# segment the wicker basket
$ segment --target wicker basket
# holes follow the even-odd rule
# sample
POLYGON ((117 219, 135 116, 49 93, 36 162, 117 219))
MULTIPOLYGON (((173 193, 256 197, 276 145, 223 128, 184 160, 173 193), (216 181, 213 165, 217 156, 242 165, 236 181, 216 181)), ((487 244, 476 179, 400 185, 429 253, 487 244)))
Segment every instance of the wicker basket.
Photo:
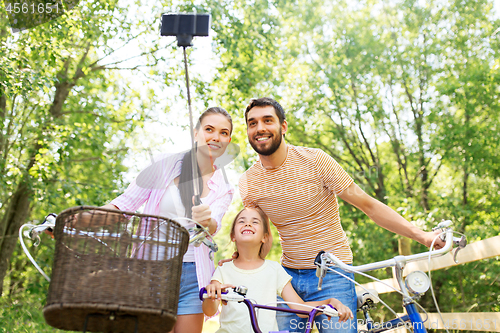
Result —
POLYGON ((58 329, 81 331, 86 324, 86 330, 92 332, 134 332, 137 328, 137 332, 167 332, 174 326, 176 319, 183 254, 187 251, 189 235, 185 228, 176 222, 162 217, 109 210, 95 207, 76 207, 65 210, 57 217, 55 231, 56 246, 51 281, 44 316, 48 324, 58 329))

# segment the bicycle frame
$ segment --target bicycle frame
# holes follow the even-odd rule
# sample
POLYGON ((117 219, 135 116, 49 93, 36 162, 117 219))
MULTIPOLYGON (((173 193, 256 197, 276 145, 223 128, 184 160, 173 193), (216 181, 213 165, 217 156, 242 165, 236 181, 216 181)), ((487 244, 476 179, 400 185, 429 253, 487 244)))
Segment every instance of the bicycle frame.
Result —
POLYGON ((318 314, 322 312, 320 309, 316 308, 311 310, 310 312, 301 310, 297 310, 286 308, 269 306, 257 304, 254 304, 249 300, 245 298, 243 302, 247 307, 250 313, 251 323, 255 333, 262 333, 258 325, 255 309, 258 308, 269 310, 286 312, 290 313, 306 315, 308 316, 308 320, 306 325, 306 329, 305 333, 310 333, 312 329, 314 319, 318 314))
POLYGON ((367 329, 369 333, 379 333, 405 325, 410 322, 414 332, 419 333, 423 333, 427 332, 426 330, 419 312, 418 312, 414 302, 404 305, 404 306, 408 314, 382 323, 378 325, 374 325, 373 321, 369 315, 368 312, 364 312, 365 316, 367 329))
MULTIPOLYGON (((245 304, 249 311, 252 328, 255 333, 268 333, 261 331, 257 321, 256 308, 268 310, 285 312, 308 316, 305 333, 309 333, 312 331, 314 319, 316 315, 324 313, 330 316, 334 316, 337 315, 335 310, 329 306, 314 307, 311 311, 300 310, 257 304, 253 302, 245 297, 246 292, 237 292, 227 298, 223 297, 229 293, 224 291, 221 299, 229 301, 236 301, 245 304)), ((200 289, 199 297, 203 302, 206 291, 204 287, 200 289)), ((239 290, 246 287, 237 287, 236 290, 239 290)))

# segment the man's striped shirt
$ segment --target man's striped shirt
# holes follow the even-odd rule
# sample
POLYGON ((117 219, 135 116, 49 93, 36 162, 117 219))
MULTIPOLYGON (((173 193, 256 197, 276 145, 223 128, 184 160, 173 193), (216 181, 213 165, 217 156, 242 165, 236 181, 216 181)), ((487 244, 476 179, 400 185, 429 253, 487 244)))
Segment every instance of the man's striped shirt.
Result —
POLYGON ((336 194, 340 193, 352 184, 353 180, 334 159, 321 150, 317 149, 287 145, 287 157, 280 167, 272 169, 265 169, 259 160, 243 174, 239 182, 240 193, 245 207, 260 207, 269 217, 278 230, 283 253, 282 264, 286 267, 298 269, 314 268, 314 259, 320 250, 331 252, 337 256, 346 263, 352 263, 352 254, 345 233, 342 228, 340 219, 336 194))

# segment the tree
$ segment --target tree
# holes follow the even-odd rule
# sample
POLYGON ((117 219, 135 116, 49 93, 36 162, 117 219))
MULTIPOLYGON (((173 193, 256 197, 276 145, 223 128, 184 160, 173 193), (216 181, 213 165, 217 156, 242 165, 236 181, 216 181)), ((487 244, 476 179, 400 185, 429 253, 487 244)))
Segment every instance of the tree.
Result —
POLYGON ((120 71, 153 66, 165 56, 155 54, 161 45, 156 39, 142 48, 142 52, 131 57, 117 56, 121 48, 139 39, 143 35, 150 33, 150 21, 156 18, 127 17, 127 7, 120 7, 117 1, 103 2, 88 1, 53 21, 15 35, 8 33, 5 19, 1 26, 2 60, 0 88, 0 171, 2 175, 0 194, 0 282, 4 280, 17 239, 17 231, 30 215, 40 219, 47 210, 62 209, 71 205, 90 204, 99 205, 110 199, 115 189, 123 187, 119 180, 124 169, 121 163, 127 151, 126 142, 136 126, 140 126, 155 99, 149 101, 141 97, 141 93, 119 82, 123 80, 120 71), (131 67, 127 67, 129 58, 136 60, 131 67))
MULTIPOLYGON (((494 208, 499 199, 498 186, 498 32, 490 1, 435 2, 401 1, 392 2, 362 1, 345 3, 340 1, 257 1, 250 4, 240 1, 213 5, 215 28, 218 37, 217 50, 221 60, 219 73, 213 83, 213 96, 235 109, 242 110, 250 98, 271 95, 286 108, 289 128, 286 138, 290 143, 321 148, 335 158, 368 193, 397 210, 406 218, 422 228, 429 228, 442 218, 453 218, 459 230, 465 230, 470 238, 483 238, 498 234, 498 227, 493 227, 498 216, 494 208)), ((360 263, 388 258, 397 250, 406 254, 411 251, 410 244, 375 226, 360 212, 347 205, 341 205, 341 217, 348 236, 352 240, 355 262, 360 263)), ((448 277, 444 277, 440 288, 451 291, 448 277)), ((413 250, 424 250, 413 243, 413 250)), ((493 265, 492 272, 498 271, 498 266, 493 265)), ((238 139, 247 141, 243 133, 238 139)))

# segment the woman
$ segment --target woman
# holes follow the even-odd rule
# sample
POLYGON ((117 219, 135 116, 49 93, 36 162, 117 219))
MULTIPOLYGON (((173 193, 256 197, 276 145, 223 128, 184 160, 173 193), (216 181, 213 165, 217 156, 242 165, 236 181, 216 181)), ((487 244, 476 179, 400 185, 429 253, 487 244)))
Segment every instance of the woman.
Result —
MULTIPOLYGON (((225 109, 213 107, 206 110, 200 117, 194 133, 197 146, 197 159, 200 178, 199 191, 201 195, 201 204, 194 206, 194 194, 192 178, 192 161, 190 152, 175 154, 163 158, 142 172, 136 180, 132 182, 124 193, 103 207, 128 211, 135 211, 145 202, 144 214, 159 215, 174 219, 183 216, 191 218, 206 227, 211 234, 215 234, 221 227, 221 221, 232 199, 233 191, 225 181, 221 170, 214 167, 214 160, 222 155, 231 140, 232 126, 232 119, 225 109)), ((183 259, 177 321, 172 332, 179 333, 201 333, 204 319, 201 303, 198 297, 199 289, 209 284, 214 268, 213 262, 209 257, 209 249, 204 245, 197 247, 190 245, 183 259)), ((179 223, 184 224, 184 220, 178 219, 179 223)))

